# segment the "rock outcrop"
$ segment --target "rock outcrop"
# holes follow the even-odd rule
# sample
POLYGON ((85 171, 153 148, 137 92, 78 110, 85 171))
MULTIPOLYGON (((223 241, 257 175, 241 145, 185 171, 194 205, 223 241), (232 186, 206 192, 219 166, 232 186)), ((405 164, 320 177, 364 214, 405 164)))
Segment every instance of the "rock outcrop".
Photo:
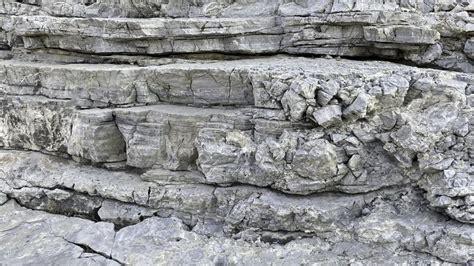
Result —
POLYGON ((295 1, 271 0, 259 1, 75 0, 0 0, 0 260, 4 264, 141 265, 171 264, 226 265, 341 264, 474 264, 474 67, 474 5, 468 1, 441 0, 409 1, 317 0, 295 1))

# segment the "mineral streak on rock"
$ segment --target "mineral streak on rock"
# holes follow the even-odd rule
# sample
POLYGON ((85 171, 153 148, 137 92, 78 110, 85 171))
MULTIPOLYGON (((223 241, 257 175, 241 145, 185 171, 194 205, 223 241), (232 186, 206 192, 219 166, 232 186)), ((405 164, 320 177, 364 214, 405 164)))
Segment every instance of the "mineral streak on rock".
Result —
POLYGON ((207 265, 398 264, 470 265, 474 263, 474 67, 474 3, 461 0, 297 0, 205 0, 193 1, 143 0, 0 0, 0 264, 13 265, 207 265))

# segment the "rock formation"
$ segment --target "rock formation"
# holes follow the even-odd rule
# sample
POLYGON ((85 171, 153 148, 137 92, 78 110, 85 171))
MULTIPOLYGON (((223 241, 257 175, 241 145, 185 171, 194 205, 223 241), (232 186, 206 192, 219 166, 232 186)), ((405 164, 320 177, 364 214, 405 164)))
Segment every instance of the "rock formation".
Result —
POLYGON ((0 0, 0 264, 10 265, 268 265, 337 264, 474 264, 474 3, 467 0, 120 0, 0 0))

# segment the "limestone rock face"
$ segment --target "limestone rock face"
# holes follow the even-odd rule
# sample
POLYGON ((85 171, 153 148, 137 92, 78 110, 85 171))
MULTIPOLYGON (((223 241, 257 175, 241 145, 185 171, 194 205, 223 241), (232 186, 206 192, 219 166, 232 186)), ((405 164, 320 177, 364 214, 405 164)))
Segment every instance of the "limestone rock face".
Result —
POLYGON ((398 264, 470 265, 474 263, 474 67, 474 3, 460 0, 389 1, 341 0, 178 0, 0 0, 0 263, 18 265, 209 265, 398 264))

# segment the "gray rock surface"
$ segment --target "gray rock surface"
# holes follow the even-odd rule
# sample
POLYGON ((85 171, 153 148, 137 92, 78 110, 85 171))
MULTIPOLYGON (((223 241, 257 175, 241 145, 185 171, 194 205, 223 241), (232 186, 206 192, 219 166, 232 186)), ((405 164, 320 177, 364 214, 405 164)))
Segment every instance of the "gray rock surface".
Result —
POLYGON ((288 1, 275 0, 255 1, 234 1, 236 2, 207 0, 195 2, 185 1, 170 2, 157 0, 137 1, 129 0, 125 1, 109 0, 104 0, 89 2, 74 0, 53 1, 49 0, 39 1, 22 0, 18 1, 4 0, 2 4, 2 13, 19 14, 47 14, 55 16, 110 17, 124 16, 133 17, 157 17, 161 16, 178 17, 189 17, 212 16, 225 17, 271 15, 279 13, 286 15, 305 15, 321 13, 360 11, 398 10, 403 9, 418 10, 422 12, 459 10, 469 10, 469 3, 459 1, 427 1, 419 2, 397 1, 390 2, 376 1, 334 1, 330 0, 288 1))
MULTIPOLYGON (((87 54, 107 55, 116 54, 149 55, 219 53, 228 54, 268 54, 285 53, 299 55, 326 55, 352 57, 377 57, 398 60, 407 60, 420 65, 426 65, 466 72, 473 72, 469 38, 473 33, 474 22, 470 14, 470 9, 452 2, 452 12, 427 12, 422 15, 417 7, 400 7, 406 5, 393 3, 392 8, 385 9, 384 3, 373 6, 367 1, 355 1, 347 4, 347 8, 341 8, 339 1, 332 3, 332 10, 299 15, 298 10, 285 4, 275 3, 270 4, 259 1, 244 2, 236 6, 237 13, 233 15, 199 15, 170 13, 150 15, 149 19, 123 18, 128 14, 112 11, 113 7, 98 9, 116 14, 108 14, 103 19, 99 13, 80 14, 80 9, 69 8, 78 12, 77 16, 69 17, 72 11, 54 16, 48 15, 48 11, 44 12, 50 4, 43 2, 44 6, 29 15, 7 10, 0 24, 5 49, 14 49, 13 58, 18 56, 17 48, 22 48, 33 54, 46 50, 56 49, 66 52, 65 55, 77 52, 87 62, 87 54), (263 13, 249 12, 255 8, 263 13)), ((209 5, 217 8, 220 4, 210 1, 209 5)), ((142 3, 135 7, 141 10, 146 4, 142 3)), ((310 6, 320 6, 322 3, 309 3, 310 6)), ((123 1, 115 5, 127 6, 123 1)), ((53 6, 56 8, 62 5, 54 2, 53 6)), ((97 2, 89 6, 98 8, 97 2)), ((201 9, 208 5, 201 3, 201 9)), ((186 4, 190 1, 178 1, 186 4)))
MULTIPOLYGON (((95 223, 84 219, 61 216, 25 209, 12 200, 0 207, 2 226, 1 240, 16 244, 1 249, 0 254, 4 262, 11 262, 11 253, 16 255, 12 262, 21 263, 47 263, 51 260, 66 263, 85 263, 89 261, 94 264, 141 264, 150 265, 158 263, 210 263, 223 262, 242 265, 253 263, 264 265, 272 263, 299 263, 303 261, 310 263, 327 262, 392 263, 396 264, 406 262, 440 263, 440 259, 451 263, 465 263, 473 257, 472 240, 472 229, 468 226, 446 221, 433 213, 416 211, 418 207, 412 201, 416 196, 406 191, 401 194, 397 193, 388 193, 385 197, 403 197, 388 204, 391 200, 377 197, 368 205, 362 217, 347 219, 352 216, 347 211, 335 212, 334 208, 341 203, 337 200, 326 206, 313 207, 321 220, 325 216, 342 215, 337 223, 322 222, 319 226, 326 227, 336 227, 334 231, 326 231, 319 236, 313 235, 310 229, 296 233, 304 228, 296 226, 311 225, 308 213, 303 214, 297 205, 293 205, 294 220, 284 234, 271 229, 279 224, 269 225, 270 231, 247 230, 239 233, 230 238, 216 235, 207 236, 192 230, 177 218, 149 218, 137 224, 114 231, 112 223, 100 222, 95 223), (42 251, 39 255, 30 252, 41 246, 42 251), (358 240, 352 239, 349 229, 356 235, 358 240), (19 248, 29 242, 28 249, 19 248), (424 255, 431 254, 435 257, 424 255)), ((265 224, 264 220, 258 220, 251 211, 245 223, 260 223, 265 224)), ((263 204, 266 200, 262 195, 251 208, 265 208, 263 204)), ((272 198, 270 203, 273 207, 266 211, 271 213, 273 208, 280 208, 278 198, 272 198)), ((282 222, 288 214, 277 212, 282 222)), ((231 223, 236 221, 228 219, 225 223, 231 223)))
MULTIPOLYGON (((54 208, 62 204, 70 207, 68 214, 93 219, 98 210, 99 219, 103 219, 125 228, 115 234, 112 223, 99 223, 82 227, 67 236, 69 242, 88 247, 98 254, 112 254, 111 258, 122 262, 134 264, 144 260, 152 264, 160 260, 172 262, 176 259, 206 263, 220 254, 223 259, 245 264, 241 255, 245 251, 260 259, 276 252, 297 261, 302 259, 291 255, 303 243, 318 248, 312 241, 323 241, 317 237, 329 239, 325 249, 316 251, 327 259, 333 256, 342 256, 335 261, 359 259, 372 261, 375 257, 386 256, 391 260, 406 259, 420 256, 419 252, 427 253, 448 262, 466 263, 473 257, 472 236, 474 230, 471 225, 453 221, 446 222, 446 218, 428 209, 421 190, 409 186, 403 189, 388 189, 372 193, 354 195, 325 193, 302 197, 291 196, 269 190, 246 186, 216 187, 205 185, 159 185, 143 181, 135 174, 117 173, 73 163, 67 160, 31 152, 3 152, 2 157, 1 191, 28 208, 57 212, 54 208), (358 243, 355 250, 368 249, 361 257, 346 256, 344 251, 331 251, 332 247, 350 245, 356 238, 358 243), (59 191, 76 191, 77 204, 71 204, 71 199, 59 191), (87 215, 83 210, 94 203, 96 198, 105 199, 87 215), (196 258, 180 255, 196 249, 196 258), (214 221, 214 226, 197 226, 210 219, 214 221), (107 240, 115 238, 112 253, 107 240), (181 218, 147 218, 151 216, 166 217, 170 215, 181 218), (404 254, 403 259, 393 255, 392 252, 404 254), (195 233, 189 233, 188 227, 197 228, 195 233), (371 246, 384 247, 379 250, 371 250, 371 246), (261 242, 264 247, 252 246, 261 242), (234 244, 231 239, 242 239, 234 244), (160 240, 165 242, 155 242, 158 235, 160 240), (209 241, 208 235, 216 237, 209 241), (137 226, 126 226, 136 222, 137 226), (284 247, 277 243, 287 243, 284 247)), ((16 205, 11 201, 1 208, 10 208, 16 205)), ((308 256, 305 260, 314 261, 314 256, 308 256)), ((422 260, 432 261, 437 259, 427 257, 422 260)), ((28 223, 20 219, 16 223, 28 223)))
POLYGON ((464 0, 175 0, 0 0, 0 265, 328 265, 474 265, 474 170, 473 166, 474 84, 474 4, 464 0))
POLYGON ((119 263, 108 258, 114 234, 113 225, 104 223, 96 223, 86 220, 78 218, 73 218, 29 210, 22 207, 11 200, 1 206, 0 216, 1 228, 0 238, 3 244, 0 253, 0 257, 3 263, 10 264, 29 264, 44 265, 52 263, 50 262, 72 265, 120 265, 119 263))
POLYGON ((54 16, 89 17, 200 17, 207 17, 211 16, 222 17, 231 17, 254 16, 281 14, 285 16, 306 16, 326 13, 359 12, 394 11, 404 10, 409 11, 418 11, 424 13, 450 11, 454 12, 465 11, 472 11, 473 5, 466 1, 443 0, 439 1, 430 0, 426 1, 393 1, 333 0, 306 0, 302 1, 286 0, 247 1, 243 0, 232 2, 226 1, 204 0, 193 2, 185 1, 171 2, 158 0, 134 1, 101 0, 93 2, 87 2, 75 0, 63 0, 58 2, 49 0, 40 1, 32 0, 23 0, 17 1, 3 0, 2 13, 13 14, 48 14, 54 16))
POLYGON ((4 148, 13 148, 39 150, 54 152, 66 152, 66 142, 70 135, 71 116, 74 110, 74 105, 67 101, 30 96, 21 97, 15 97, 5 96, 0 98, 1 106, 0 115, 0 146, 4 148))

